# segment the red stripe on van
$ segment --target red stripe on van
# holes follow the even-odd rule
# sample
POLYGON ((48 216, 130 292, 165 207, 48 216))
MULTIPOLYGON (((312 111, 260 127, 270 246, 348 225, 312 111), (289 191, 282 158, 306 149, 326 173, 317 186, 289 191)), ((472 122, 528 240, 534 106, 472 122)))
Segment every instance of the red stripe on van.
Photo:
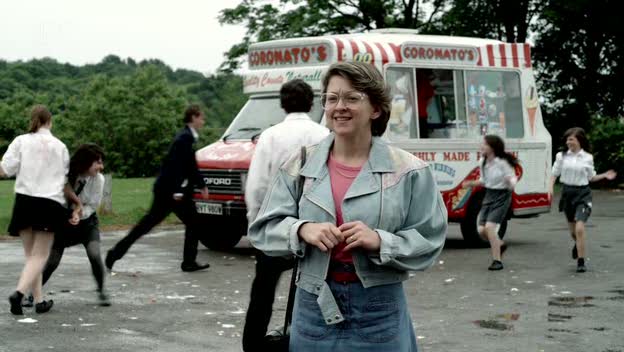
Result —
POLYGON ((372 59, 371 60, 370 64, 374 64, 375 62, 375 55, 371 46, 367 43, 363 41, 362 43, 363 43, 366 49, 367 53, 369 53, 370 54, 372 59))
POLYGON ((500 44, 499 46, 499 50, 501 61, 501 65, 502 67, 506 67, 507 66, 506 49, 506 44, 500 44))
POLYGON ((518 48, 518 44, 512 44, 512 53, 513 67, 519 67, 518 48))
POLYGON ((382 58, 382 65, 384 65, 389 62, 388 56, 385 49, 384 48, 380 43, 375 43, 381 54, 382 58))
POLYGON ((482 59, 481 48, 477 48, 478 53, 478 57, 477 66, 483 66, 482 59))
POLYGON ((495 66, 494 51, 493 45, 490 44, 486 46, 487 50, 488 58, 488 66, 495 66))
POLYGON ((394 53, 397 64, 402 62, 402 57, 400 47, 392 43, 388 43, 388 44, 392 49, 394 53))
POLYGON ((526 68, 530 68, 531 66, 530 49, 530 45, 528 44, 524 44, 524 54, 525 66, 526 68))
POLYGON ((342 61, 343 59, 344 44, 341 39, 335 38, 334 37, 337 47, 337 61, 342 61))
POLYGON ((355 58, 356 55, 359 51, 359 49, 357 45, 354 40, 349 40, 351 46, 352 52, 352 57, 351 59, 355 58))

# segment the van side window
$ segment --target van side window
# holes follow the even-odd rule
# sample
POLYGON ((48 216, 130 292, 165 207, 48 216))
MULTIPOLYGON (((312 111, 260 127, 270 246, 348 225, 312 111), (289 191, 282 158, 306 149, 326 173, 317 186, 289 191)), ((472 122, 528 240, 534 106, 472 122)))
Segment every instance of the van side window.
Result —
POLYGON ((466 93, 468 100, 469 129, 478 131, 478 135, 495 134, 509 138, 520 138, 524 136, 524 130, 520 82, 520 78, 517 72, 489 71, 466 71, 466 93))
POLYGON ((392 100, 392 108, 386 136, 391 140, 397 141, 411 139, 456 139, 478 139, 487 134, 496 134, 509 138, 522 138, 524 134, 522 103, 519 74, 515 72, 438 69, 391 67, 386 70, 386 80, 391 90, 392 100))
POLYGON ((392 140, 403 140, 418 137, 418 128, 416 122, 415 102, 414 81, 414 70, 411 68, 389 68, 386 73, 386 82, 390 88, 391 98, 391 112, 387 130, 387 136, 392 140))
POLYGON ((399 140, 425 138, 466 138, 466 136, 458 136, 456 132, 458 126, 466 126, 465 90, 463 80, 463 72, 459 70, 390 67, 386 72, 386 80, 390 87, 392 98, 392 108, 388 128, 387 135, 390 140, 399 140))

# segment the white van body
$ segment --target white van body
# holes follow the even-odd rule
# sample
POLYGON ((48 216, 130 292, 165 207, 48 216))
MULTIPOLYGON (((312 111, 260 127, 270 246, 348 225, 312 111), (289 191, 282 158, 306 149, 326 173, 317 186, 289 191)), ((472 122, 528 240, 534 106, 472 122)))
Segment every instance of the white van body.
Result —
MULTIPOLYGON (((249 106, 244 107, 225 134, 229 143, 228 153, 232 156, 232 143, 240 140, 249 156, 250 141, 257 133, 236 132, 254 130, 258 132, 283 119, 284 113, 279 111, 279 89, 284 82, 297 78, 305 80, 320 95, 322 76, 331 64, 340 61, 361 61, 373 64, 382 72, 392 94, 392 113, 384 138, 394 145, 410 152, 429 163, 433 170, 447 207, 450 221, 462 223, 462 233, 467 240, 478 241, 476 230, 477 216, 483 194, 480 188, 462 188, 462 181, 479 178, 479 148, 485 134, 496 134, 504 138, 508 150, 516 155, 520 162, 517 172, 520 177, 513 195, 510 217, 535 216, 550 210, 551 202, 547 192, 551 166, 551 138, 542 121, 528 44, 515 44, 486 39, 458 37, 419 35, 409 30, 387 29, 366 33, 285 39, 258 43, 250 46, 248 54, 249 69, 244 76, 244 92, 250 95, 249 106), (275 106, 269 119, 261 115, 265 112, 259 103, 275 106)), ((227 164, 227 157, 210 147, 198 153, 198 164, 215 168, 215 157, 227 164)), ((317 101, 310 115, 319 122, 322 118, 322 110, 317 101)), ((503 236, 506 228, 506 221, 498 232, 503 236)), ((195 199, 201 203, 207 200, 195 199)))

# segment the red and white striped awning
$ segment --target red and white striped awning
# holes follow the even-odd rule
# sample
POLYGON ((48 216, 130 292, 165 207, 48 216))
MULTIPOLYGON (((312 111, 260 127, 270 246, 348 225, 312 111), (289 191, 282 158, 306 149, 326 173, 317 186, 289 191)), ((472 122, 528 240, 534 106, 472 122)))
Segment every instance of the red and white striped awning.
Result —
POLYGON ((530 45, 525 43, 502 43, 495 45, 491 44, 478 48, 479 54, 478 66, 495 67, 531 68, 530 45))

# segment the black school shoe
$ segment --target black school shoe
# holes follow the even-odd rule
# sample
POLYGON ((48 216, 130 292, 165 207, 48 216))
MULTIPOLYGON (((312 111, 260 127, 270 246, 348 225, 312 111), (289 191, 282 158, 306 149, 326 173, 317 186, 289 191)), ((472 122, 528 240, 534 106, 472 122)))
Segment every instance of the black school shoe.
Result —
POLYGON ((42 302, 35 304, 35 309, 36 313, 40 314, 48 312, 52 307, 54 303, 53 300, 44 301, 46 300, 42 301, 42 302))
POLYGON ((15 315, 23 315, 23 311, 21 303, 24 296, 24 294, 18 291, 15 291, 14 293, 9 296, 10 310, 11 313, 15 315))
POLYGON ((578 258, 577 267, 576 272, 579 273, 583 273, 587 271, 587 267, 586 269, 584 258, 578 258))
POLYGON ((111 250, 109 250, 106 255, 105 260, 105 265, 109 272, 111 272, 114 264, 117 259, 116 257, 115 259, 111 250))
POLYGON ((495 271, 502 270, 504 267, 502 262, 497 260, 494 260, 490 266, 489 265, 488 270, 493 271, 495 271))
POLYGON ((189 263, 184 263, 184 261, 181 265, 181 270, 185 272, 192 272, 202 270, 210 267, 209 263, 203 264, 199 264, 195 262, 189 263))
POLYGON ((99 305, 105 307, 111 306, 111 303, 108 295, 105 291, 101 290, 103 291, 99 291, 98 294, 99 305))
POLYGON ((29 308, 34 306, 34 299, 32 294, 29 295, 24 297, 21 304, 23 308, 24 307, 29 308))

